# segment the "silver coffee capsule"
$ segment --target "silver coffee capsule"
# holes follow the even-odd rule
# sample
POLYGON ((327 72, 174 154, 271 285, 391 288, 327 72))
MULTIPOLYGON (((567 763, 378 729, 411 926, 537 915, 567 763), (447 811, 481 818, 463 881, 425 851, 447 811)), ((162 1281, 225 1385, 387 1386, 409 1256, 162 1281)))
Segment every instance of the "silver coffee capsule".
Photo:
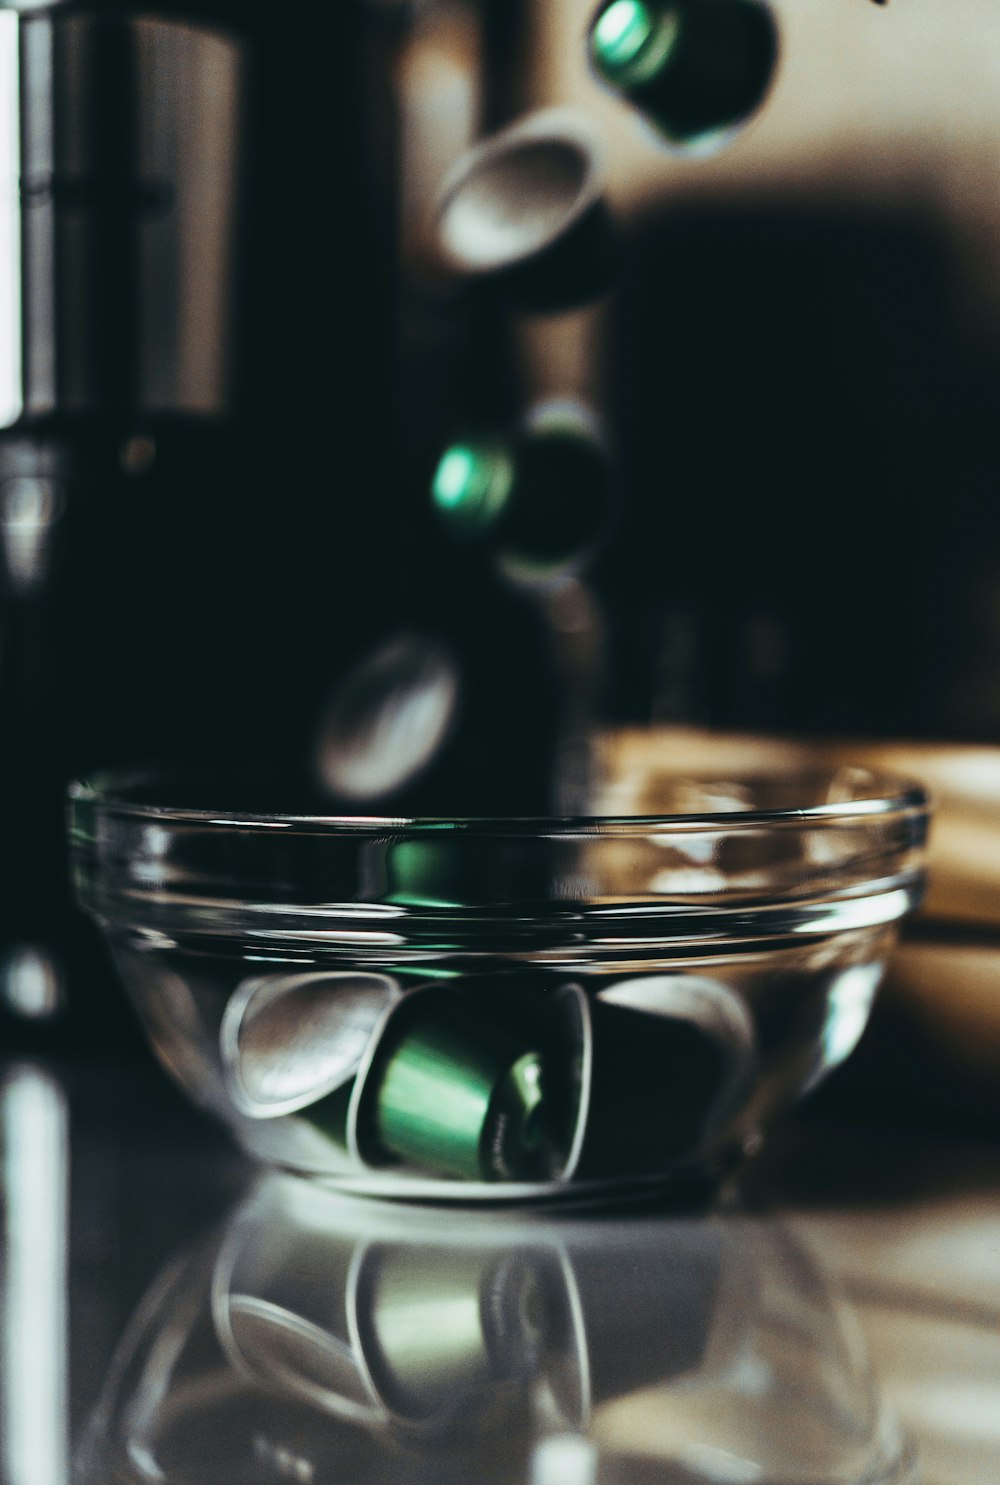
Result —
POLYGON ((486 140, 462 157, 443 185, 437 217, 438 246, 444 266, 457 275, 497 291, 523 309, 538 312, 566 310, 586 303, 606 291, 613 281, 618 259, 616 235, 603 195, 598 151, 589 127, 570 110, 554 109, 532 115, 486 140))
POLYGON ((257 976, 241 982, 229 1000, 220 1026, 220 1051, 228 1090, 239 1111, 252 1119, 272 1119, 312 1107, 344 1088, 356 1074, 382 1021, 402 993, 398 981, 388 975, 349 971, 319 972, 257 976))

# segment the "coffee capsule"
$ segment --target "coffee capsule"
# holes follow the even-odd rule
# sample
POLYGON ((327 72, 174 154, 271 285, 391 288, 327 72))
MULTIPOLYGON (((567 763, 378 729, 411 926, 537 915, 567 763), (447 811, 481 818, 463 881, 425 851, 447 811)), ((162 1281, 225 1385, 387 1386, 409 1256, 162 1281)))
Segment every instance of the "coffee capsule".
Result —
POLYGON ((544 1176, 546 1157, 541 1055, 534 1040, 530 1003, 512 991, 502 997, 433 985, 409 994, 387 1019, 369 1063, 360 1074, 350 1122, 361 1158, 368 1164, 382 1164, 392 1155, 422 1169, 473 1181, 530 1180, 544 1176))
POLYGON ((455 539, 486 548, 495 554, 504 575, 527 586, 545 585, 579 571, 597 551, 610 524, 613 504, 613 484, 610 460, 595 416, 579 402, 556 399, 533 407, 520 431, 509 439, 473 438, 449 446, 438 463, 432 482, 432 501, 438 516, 455 539))
POLYGON ((590 62, 598 77, 641 111, 666 141, 678 147, 703 148, 719 142, 756 112, 770 87, 778 55, 777 32, 771 10, 762 0, 611 0, 600 8, 589 29, 590 62))
POLYGON ((596 993, 571 983, 557 989, 505 986, 435 985, 412 991, 388 1013, 355 1082, 347 1122, 350 1147, 369 1167, 400 1160, 420 1170, 481 1182, 548 1182, 646 1179, 698 1164, 735 1111, 751 1080, 754 1041, 750 1016, 737 994, 715 981, 688 975, 645 975, 618 982, 596 993))
POLYGON ((491 533, 502 520, 515 486, 516 468, 513 449, 501 438, 480 437, 450 445, 441 457, 433 475, 431 489, 432 504, 452 534, 459 538, 474 539, 491 533))
POLYGON ((573 1141, 573 1159, 568 1171, 578 1180, 649 1177, 698 1164, 749 1086, 753 1057, 753 1027, 745 1005, 729 987, 699 976, 651 975, 629 978, 577 1003, 585 1018, 577 1127, 573 1141))
POLYGON ((550 890, 554 853, 548 843, 518 838, 478 837, 458 829, 411 826, 404 837, 387 839, 370 858, 373 871, 379 868, 387 902, 409 907, 452 908, 478 906, 482 907, 518 900, 544 900, 550 890))
POLYGON ((462 860, 467 851, 466 841, 446 837, 440 838, 429 833, 387 843, 381 851, 387 902, 409 907, 457 908, 480 899, 479 883, 470 881, 468 864, 462 860))
MULTIPOLYGON (((439 202, 436 228, 441 261, 449 271, 496 293, 520 309, 531 312, 559 312, 580 306, 604 293, 612 285, 618 262, 616 234, 603 195, 598 149, 587 124, 570 110, 555 109, 533 114, 486 140, 462 157, 444 183, 439 202)), ((496 464, 485 480, 489 487, 502 476, 496 464)))
POLYGON ((393 794, 424 772, 436 759, 450 738, 458 716, 461 684, 456 661, 440 643, 423 635, 400 634, 367 656, 343 678, 332 697, 320 731, 316 760, 320 782, 336 798, 357 802, 374 802, 393 794))
POLYGON ((256 976, 242 982, 231 995, 220 1025, 220 1053, 228 1090, 239 1112, 252 1119, 271 1119, 308 1110, 313 1121, 343 1136, 351 1082, 387 1012, 402 993, 398 981, 389 975, 346 971, 256 976))

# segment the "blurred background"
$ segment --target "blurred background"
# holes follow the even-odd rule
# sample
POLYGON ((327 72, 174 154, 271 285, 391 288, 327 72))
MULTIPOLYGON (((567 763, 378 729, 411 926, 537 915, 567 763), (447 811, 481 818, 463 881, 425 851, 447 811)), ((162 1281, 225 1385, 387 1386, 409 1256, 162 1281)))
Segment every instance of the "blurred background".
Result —
MULTIPOLYGON (((287 754, 330 807, 377 813, 571 810, 589 774, 588 736, 618 728, 687 727, 817 737, 975 744, 962 817, 982 825, 979 906, 924 920, 936 970, 920 959, 929 1032, 903 985, 905 1037, 891 1029, 894 1060, 937 1058, 946 1107, 992 1119, 995 957, 989 833, 1000 771, 1000 516, 995 499, 994 406, 1000 369, 1000 16, 983 0, 776 0, 777 65, 739 127, 685 148, 600 78, 587 52, 596 7, 571 0, 364 0, 288 11, 223 1, 136 6, 0 5, 0 527, 5 573, 0 645, 0 999, 14 1045, 133 1046, 97 943, 72 910, 62 838, 65 782, 99 765, 196 755, 287 754), (439 193, 471 148, 527 114, 571 108, 594 141, 586 169, 614 224, 616 271, 595 291, 525 303, 494 293, 489 260, 464 273, 442 259, 439 193), (530 464, 537 498, 498 533, 448 519, 449 478, 488 451, 493 474, 530 464), (959 975, 964 1020, 953 1053, 942 1054, 937 988, 959 975), (586 520, 565 512, 574 489, 589 492, 586 520)), ((486 204, 477 230, 517 237, 535 185, 511 174, 486 204)))
MULTIPOLYGON (((773 0, 778 62, 733 130, 684 145, 599 78, 587 52, 598 0, 304 0, 277 8, 251 0, 0 0, 0 1040, 0 1171, 4 1289, 0 1470, 12 1485, 56 1485, 69 1478, 67 1442, 88 1427, 111 1356, 154 1275, 244 1190, 246 1168, 154 1066, 93 928, 74 910, 64 840, 66 783, 92 769, 146 760, 281 754, 328 811, 573 810, 596 778, 641 809, 664 766, 740 772, 819 751, 923 777, 938 800, 927 906, 903 942, 863 1043, 756 1166, 765 1205, 776 1190, 845 1282, 901 1414, 922 1438, 930 1485, 996 1477, 996 1139, 1000 1126, 1000 542, 995 429, 1000 363, 1000 10, 987 0, 773 0), (442 261, 440 193, 480 141, 555 106, 587 134, 581 192, 560 199, 549 176, 503 174, 473 201, 477 270, 442 261), (561 257, 529 304, 498 282, 574 233, 579 214, 609 230, 604 278, 561 257)), ((777 1284, 781 1358, 796 1310, 777 1284)), ((815 1384, 794 1378, 813 1424, 815 1384)), ((775 1438, 800 1442, 781 1406, 775 1438)), ((630 1439, 649 1424, 621 1414, 630 1439)))

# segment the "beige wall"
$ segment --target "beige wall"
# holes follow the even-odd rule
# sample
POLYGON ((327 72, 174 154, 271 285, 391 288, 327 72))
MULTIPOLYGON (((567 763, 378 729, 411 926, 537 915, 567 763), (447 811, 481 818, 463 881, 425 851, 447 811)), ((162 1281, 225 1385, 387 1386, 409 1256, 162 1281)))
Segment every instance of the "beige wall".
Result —
POLYGON ((779 72, 766 107, 745 133, 712 159, 691 160, 664 150, 633 114, 597 85, 588 74, 582 38, 594 0, 535 0, 535 55, 540 59, 536 88, 539 103, 571 102, 585 108, 606 138, 612 198, 625 215, 651 198, 732 195, 835 200, 922 209, 944 223, 962 257, 967 300, 960 309, 991 337, 1000 331, 1000 4, 995 0, 891 0, 885 8, 863 0, 776 0, 783 47, 779 72))

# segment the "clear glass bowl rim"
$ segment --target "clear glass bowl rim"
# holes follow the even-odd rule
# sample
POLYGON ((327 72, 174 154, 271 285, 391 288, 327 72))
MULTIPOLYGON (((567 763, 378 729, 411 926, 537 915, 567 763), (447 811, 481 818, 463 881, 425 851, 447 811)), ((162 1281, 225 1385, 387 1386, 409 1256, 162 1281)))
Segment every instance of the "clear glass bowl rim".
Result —
MULTIPOLYGON (((870 781, 857 797, 805 806, 707 810, 692 813, 467 817, 265 812, 155 804, 129 797, 129 791, 184 777, 183 771, 153 767, 100 769, 72 783, 67 790, 72 805, 84 805, 125 820, 198 825, 210 830, 284 830, 337 837, 425 836, 427 832, 449 832, 467 837, 538 839, 602 837, 647 838, 660 832, 732 832, 764 826, 787 827, 858 822, 896 815, 926 816, 931 806, 926 788, 914 781, 861 766, 856 772, 870 781)), ((814 768, 740 770, 738 782, 746 784, 831 779, 842 770, 818 765, 814 768)), ((677 778, 715 784, 724 770, 678 770, 677 778)))

